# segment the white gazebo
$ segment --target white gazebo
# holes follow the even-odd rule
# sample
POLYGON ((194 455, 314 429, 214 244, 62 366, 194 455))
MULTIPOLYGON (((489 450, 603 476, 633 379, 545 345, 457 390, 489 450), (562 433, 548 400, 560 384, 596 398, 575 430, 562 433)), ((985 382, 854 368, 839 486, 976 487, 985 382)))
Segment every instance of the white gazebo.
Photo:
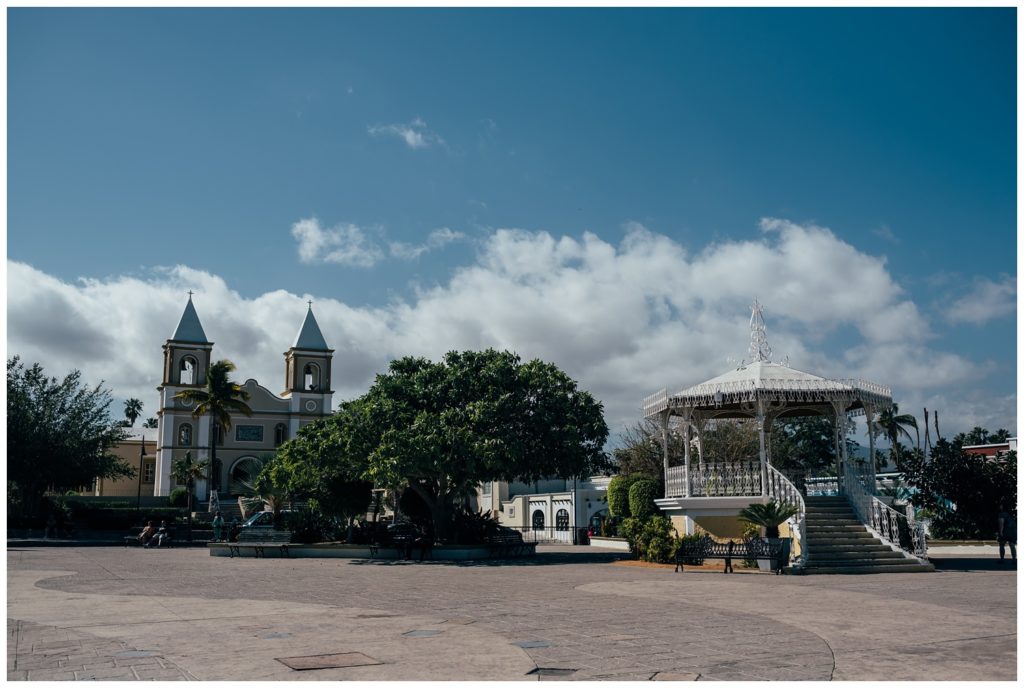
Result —
MULTIPOLYGON (((849 498, 861 521, 871 527, 874 512, 888 508, 875 496, 875 420, 878 413, 892 406, 892 395, 888 387, 858 379, 827 379, 772 361, 772 352, 767 341, 761 305, 755 300, 751 308, 749 362, 742 362, 737 368, 671 395, 665 389, 644 399, 644 416, 660 421, 664 454, 665 496, 656 502, 667 515, 684 516, 685 532, 693 532, 694 517, 734 515, 741 509, 753 503, 765 503, 773 499, 794 504, 800 511, 791 524, 791 531, 799 540, 804 508, 803 496, 793 483, 772 465, 770 436, 774 420, 798 416, 820 415, 833 419, 836 463, 834 491, 849 498), (720 457, 705 456, 701 439, 710 422, 719 419, 747 419, 755 421, 759 438, 758 456, 741 461, 722 461, 720 457), (853 460, 848 456, 845 438, 856 416, 864 416, 868 426, 869 454, 868 460, 853 460), (670 432, 683 435, 684 456, 680 465, 671 465, 668 449, 670 432), (696 435, 696 453, 690 448, 696 435)), ((893 536, 898 530, 894 519, 883 513, 885 522, 891 522, 893 536)))

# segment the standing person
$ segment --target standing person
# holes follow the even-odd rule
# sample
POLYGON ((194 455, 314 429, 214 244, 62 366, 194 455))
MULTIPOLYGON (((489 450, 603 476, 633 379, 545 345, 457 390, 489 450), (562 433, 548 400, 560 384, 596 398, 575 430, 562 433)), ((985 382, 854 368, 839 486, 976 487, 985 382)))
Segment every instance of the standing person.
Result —
POLYGON ((222 537, 222 529, 224 525, 224 520, 220 511, 217 511, 212 522, 214 541, 217 542, 221 541, 222 537))
POLYGON ((1004 561, 1005 557, 1005 546, 1009 543, 1012 559, 1016 561, 1016 519, 1015 512, 1009 504, 1004 503, 1003 508, 998 516, 998 541, 999 545, 1000 561, 1004 561))
POLYGON ((44 539, 49 539, 50 536, 56 537, 57 533, 57 522, 53 514, 54 513, 50 513, 47 519, 46 524, 46 528, 44 534, 44 539))

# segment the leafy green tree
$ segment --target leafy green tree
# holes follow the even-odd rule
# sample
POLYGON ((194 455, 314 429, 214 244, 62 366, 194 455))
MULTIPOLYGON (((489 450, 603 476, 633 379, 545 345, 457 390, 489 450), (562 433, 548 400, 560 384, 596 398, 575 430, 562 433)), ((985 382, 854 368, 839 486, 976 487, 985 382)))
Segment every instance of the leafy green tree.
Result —
MULTIPOLYGON (((834 428, 833 419, 826 416, 806 416, 781 419, 774 424, 771 440, 771 462, 778 470, 791 475, 802 475, 806 473, 821 474, 834 474, 835 461, 834 428)), ((846 437, 848 455, 854 456, 860 445, 846 437)))
POLYGON ((487 480, 532 482, 548 476, 567 478, 605 468, 607 461, 602 449, 608 433, 600 404, 555 366, 536 360, 524 363, 513 353, 490 350, 479 352, 451 352, 439 363, 409 356, 392 362, 388 373, 378 375, 370 390, 358 399, 344 403, 336 415, 318 421, 315 442, 328 448, 311 450, 308 455, 338 463, 337 473, 352 479, 368 480, 381 487, 413 489, 430 508, 436 534, 446 540, 454 508, 466 491, 487 480))
POLYGON ((1010 435, 1008 431, 1004 429, 999 429, 995 433, 991 433, 985 428, 976 425, 972 430, 966 433, 958 433, 954 438, 954 443, 958 443, 962 446, 989 444, 1004 442, 1008 439, 1010 435))
POLYGON ((888 440, 890 446, 889 455, 897 469, 901 469, 902 459, 906 451, 900 443, 900 437, 905 437, 909 443, 916 438, 915 446, 920 447, 920 436, 916 419, 912 414, 899 414, 898 404, 894 404, 889 408, 881 411, 876 422, 877 432, 888 440), (915 432, 915 438, 910 435, 908 428, 913 428, 915 432))
POLYGON ((134 476, 134 469, 108 452, 127 436, 110 417, 111 393, 102 386, 88 387, 81 382, 81 372, 74 370, 62 379, 47 377, 39 363, 26 367, 17 355, 7 360, 7 476, 16 511, 29 518, 39 515, 44 494, 48 489, 61 494, 93 482, 95 478, 114 479, 134 476))
POLYGON ((712 462, 732 462, 746 460, 757 459, 759 454, 759 439, 756 424, 751 420, 724 419, 715 421, 713 425, 703 432, 701 439, 705 461, 712 462))
POLYGON ((1011 451, 1005 457, 989 458, 966 453, 958 441, 938 439, 929 458, 915 448, 904 457, 904 476, 908 484, 915 488, 912 497, 914 506, 928 510, 933 516, 931 530, 936 536, 944 538, 993 538, 997 528, 997 515, 1003 502, 1016 504, 1017 494, 1016 467, 1017 459, 1016 452, 1011 451))
POLYGON ((206 384, 204 388, 184 389, 173 397, 196 404, 191 416, 197 419, 204 415, 210 416, 210 482, 212 489, 219 489, 219 478, 218 461, 216 457, 217 435, 218 425, 226 434, 232 427, 231 413, 241 413, 247 416, 252 416, 252 409, 245 403, 249 398, 249 394, 230 379, 230 373, 237 369, 231 361, 224 359, 214 363, 207 369, 206 384))
POLYGON ((124 406, 124 415, 128 421, 129 427, 134 426, 135 422, 142 412, 143 406, 142 402, 136 398, 131 398, 126 400, 124 406))
POLYGON ((190 514, 193 510, 194 485, 196 481, 201 479, 206 475, 208 463, 207 461, 193 461, 191 452, 186 452, 184 457, 172 462, 170 474, 179 485, 184 485, 187 492, 187 509, 190 514))
POLYGON ((629 494, 630 489, 634 483, 645 478, 644 474, 635 473, 631 474, 613 476, 609 482, 607 493, 609 515, 618 518, 626 518, 632 515, 630 507, 629 494))
POLYGON ((282 444, 275 455, 266 460, 258 481, 277 488, 283 493, 295 498, 308 500, 312 508, 326 516, 347 520, 350 527, 353 518, 367 511, 371 498, 372 483, 357 477, 363 469, 361 465, 347 461, 345 451, 338 443, 342 436, 330 419, 321 419, 301 427, 296 437, 282 444))
POLYGON ((661 496, 661 484, 657 481, 646 479, 639 479, 631 485, 628 492, 630 513, 633 517, 644 520, 659 513, 659 510, 654 500, 661 496))
MULTIPOLYGON (((621 446, 613 450, 613 458, 617 473, 621 475, 638 474, 647 475, 659 481, 663 481, 664 467, 664 455, 662 431, 659 423, 650 419, 645 419, 637 424, 627 427, 620 437, 621 446)), ((682 462, 677 458, 683 456, 684 446, 684 439, 679 433, 669 432, 669 454, 674 463, 682 462)))

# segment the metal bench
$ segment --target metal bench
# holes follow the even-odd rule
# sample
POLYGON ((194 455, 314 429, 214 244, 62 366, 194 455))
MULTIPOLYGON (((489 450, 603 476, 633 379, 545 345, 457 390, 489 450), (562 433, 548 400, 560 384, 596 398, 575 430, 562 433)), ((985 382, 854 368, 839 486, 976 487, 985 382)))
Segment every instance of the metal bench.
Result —
POLYGON ((252 549, 256 558, 265 557, 266 548, 275 549, 281 552, 281 557, 289 557, 289 547, 292 535, 291 531, 284 531, 269 529, 246 528, 241 530, 238 536, 237 542, 228 542, 229 552, 229 557, 240 556, 243 549, 252 549))
MULTIPOLYGON (((135 534, 124 536, 124 544, 125 548, 135 545, 143 546, 147 546, 151 548, 158 548, 156 544, 143 545, 139 537, 143 529, 142 527, 134 527, 135 534)), ((160 546, 160 548, 167 547, 173 547, 175 539, 176 529, 167 535, 160 546)), ((157 537, 155 534, 149 543, 155 543, 157 537)))
POLYGON ((525 542, 521 533, 510 529, 501 531, 486 538, 485 543, 489 548, 489 558, 500 558, 532 555, 536 553, 537 542, 525 542))
POLYGON ((708 559, 723 559, 725 563, 724 573, 732 572, 732 559, 769 560, 776 575, 781 574, 784 565, 783 558, 785 549, 781 543, 773 543, 760 538, 752 538, 739 542, 730 540, 724 543, 716 542, 709 536, 705 535, 700 540, 681 543, 675 555, 675 572, 684 571, 684 562, 708 559))

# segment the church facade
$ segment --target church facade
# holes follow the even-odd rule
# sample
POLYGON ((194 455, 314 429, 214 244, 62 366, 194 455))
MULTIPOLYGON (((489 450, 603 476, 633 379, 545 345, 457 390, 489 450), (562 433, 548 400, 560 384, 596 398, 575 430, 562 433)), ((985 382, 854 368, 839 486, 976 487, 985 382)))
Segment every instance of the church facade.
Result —
MULTIPOLYGON (((212 428, 209 415, 193 416, 194 405, 173 397, 185 389, 205 387, 207 370, 214 359, 214 343, 208 340, 190 296, 173 336, 163 345, 164 361, 159 396, 157 443, 153 495, 166 496, 176 485, 171 475, 172 464, 190 452, 193 460, 204 461, 210 458, 210 445, 215 429, 219 470, 214 480, 221 497, 241 494, 244 482, 255 476, 263 462, 286 440, 293 437, 303 425, 332 413, 331 367, 333 352, 328 346, 310 307, 292 345, 284 354, 284 390, 277 395, 253 379, 246 380, 242 387, 249 395, 247 402, 253 415, 233 414, 230 429, 212 428)), ((198 500, 207 499, 209 486, 203 481, 195 487, 198 500)))

